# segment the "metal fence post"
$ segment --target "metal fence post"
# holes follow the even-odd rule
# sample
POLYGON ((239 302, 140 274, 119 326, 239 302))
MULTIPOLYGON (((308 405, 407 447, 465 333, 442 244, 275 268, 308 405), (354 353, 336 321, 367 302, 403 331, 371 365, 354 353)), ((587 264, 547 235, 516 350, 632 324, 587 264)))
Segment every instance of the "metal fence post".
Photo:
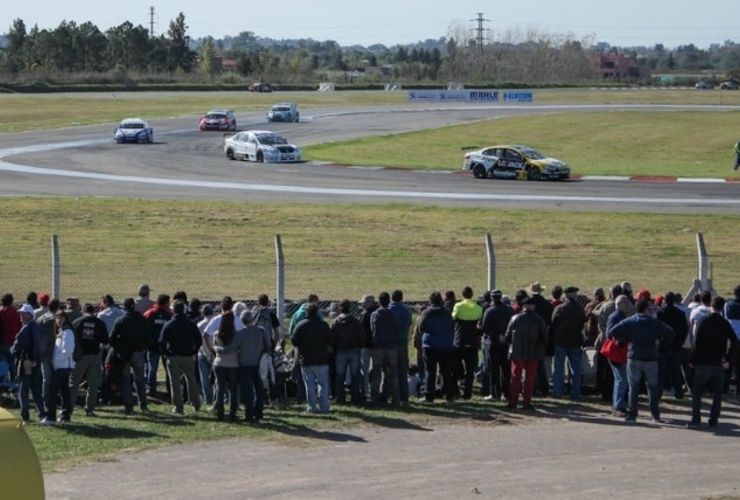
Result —
POLYGON ((283 339, 285 334, 284 322, 285 314, 285 264, 282 244, 280 234, 275 234, 276 268, 277 277, 276 302, 276 313, 280 321, 280 338, 283 339))
POLYGON ((488 291, 496 289, 496 262, 494 248, 491 233, 486 233, 486 242, 488 265, 488 291))
POLYGON ((58 235, 53 234, 51 239, 52 253, 52 284, 51 282, 52 297, 60 298, 60 257, 58 235))

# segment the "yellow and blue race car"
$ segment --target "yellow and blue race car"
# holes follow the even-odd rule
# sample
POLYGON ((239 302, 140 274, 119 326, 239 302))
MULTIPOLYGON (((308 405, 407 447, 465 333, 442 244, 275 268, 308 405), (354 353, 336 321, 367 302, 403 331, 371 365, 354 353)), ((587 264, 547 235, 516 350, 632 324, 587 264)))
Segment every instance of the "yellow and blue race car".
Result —
POLYGON ((562 161, 547 157, 538 151, 530 147, 518 145, 499 145, 465 153, 463 170, 471 170, 476 178, 486 178, 532 180, 564 180, 570 177, 570 168, 562 161))

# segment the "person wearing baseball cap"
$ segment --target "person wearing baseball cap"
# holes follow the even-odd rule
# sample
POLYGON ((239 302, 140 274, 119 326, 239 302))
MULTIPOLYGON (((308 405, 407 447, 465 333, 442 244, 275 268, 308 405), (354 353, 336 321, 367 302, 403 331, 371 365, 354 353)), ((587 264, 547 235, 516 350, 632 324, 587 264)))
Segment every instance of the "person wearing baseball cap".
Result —
POLYGON ((34 311, 34 320, 37 320, 47 312, 49 311, 48 305, 50 300, 50 296, 46 293, 42 293, 39 297, 39 305, 34 311))
POLYGON ((32 395, 37 409, 39 421, 43 421, 46 416, 45 406, 42 395, 42 387, 41 364, 46 346, 45 333, 39 325, 34 320, 34 308, 29 304, 24 304, 18 312, 20 316, 22 326, 13 344, 10 348, 10 352, 17 358, 19 366, 17 380, 19 384, 18 396, 20 400, 21 416, 24 423, 30 423, 29 390, 32 395))

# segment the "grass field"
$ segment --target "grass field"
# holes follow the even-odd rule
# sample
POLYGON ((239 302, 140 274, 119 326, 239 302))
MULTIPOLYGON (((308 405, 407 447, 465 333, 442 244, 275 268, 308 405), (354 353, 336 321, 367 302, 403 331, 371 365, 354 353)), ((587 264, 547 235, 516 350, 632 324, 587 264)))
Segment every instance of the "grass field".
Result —
MULTIPOLYGON (((35 95, 15 94, 0 94, 0 132, 13 132, 115 122, 130 116, 142 116, 149 119, 174 117, 204 113, 211 108, 229 108, 238 111, 266 110, 274 103, 280 101, 292 101, 302 108, 389 105, 399 105, 420 106, 407 103, 406 92, 343 91, 326 93, 310 92, 294 92, 263 94, 244 92, 114 93, 48 94, 35 95)), ((740 105, 740 91, 648 90, 639 89, 627 90, 610 90, 565 89, 561 90, 535 90, 535 104, 587 103, 592 104, 669 104, 740 105)))
POLYGON ((492 232, 497 256, 497 286, 509 294, 535 280, 548 286, 573 284, 585 290, 628 279, 638 286, 661 292, 671 289, 686 292, 696 274, 695 232, 703 232, 712 260, 715 286, 723 294, 740 282, 740 246, 740 217, 728 215, 713 216, 607 213, 488 210, 401 205, 282 205, 221 202, 189 202, 136 200, 27 198, 0 200, 0 235, 0 288, 22 298, 29 290, 48 291, 51 282, 50 233, 60 235, 63 296, 78 295, 85 301, 96 301, 107 292, 119 299, 134 294, 139 284, 147 281, 158 294, 184 290, 192 297, 215 300, 227 293, 239 298, 254 299, 260 292, 275 293, 274 234, 281 233, 286 261, 286 297, 298 299, 313 291, 326 299, 358 299, 364 294, 402 288, 409 300, 424 300, 432 289, 459 289, 469 284, 480 294, 487 286, 485 233, 492 232))
POLYGON ((637 175, 740 178, 740 173, 732 170, 735 159, 733 148, 737 138, 736 125, 740 112, 678 112, 614 112, 580 113, 511 117, 475 123, 393 135, 369 137, 344 142, 330 143, 305 147, 304 154, 310 159, 359 165, 448 170, 461 168, 464 152, 460 148, 474 145, 480 148, 497 144, 524 144, 538 149, 545 154, 566 161, 577 175, 637 175))

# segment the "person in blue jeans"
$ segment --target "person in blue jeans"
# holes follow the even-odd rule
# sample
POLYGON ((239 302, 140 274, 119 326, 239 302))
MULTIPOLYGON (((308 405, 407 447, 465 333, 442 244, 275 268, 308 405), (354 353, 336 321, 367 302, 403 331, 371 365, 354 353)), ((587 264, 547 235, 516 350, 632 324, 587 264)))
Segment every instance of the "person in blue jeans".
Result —
MULTIPOLYGON (((623 418, 627 417, 627 392, 628 388, 627 371, 627 366, 626 362, 616 362, 613 360, 609 360, 614 379, 613 390, 613 416, 617 416, 623 418)), ((616 310, 610 314, 607 320, 605 338, 611 338, 610 330, 615 326, 628 317, 628 312, 631 308, 631 304, 626 295, 619 295, 615 301, 616 310)), ((626 346, 624 344, 622 353, 626 356, 626 346)))
POLYGON ((564 290, 566 298, 564 303, 557 306, 553 312, 550 328, 554 345, 553 397, 562 397, 564 390, 564 364, 567 357, 570 374, 570 392, 572 400, 579 400, 581 396, 581 367, 583 355, 582 349, 584 341, 583 331, 587 318, 584 308, 578 302, 577 298, 578 288, 570 286, 564 290))
POLYGON ((654 317, 650 316, 650 303, 645 299, 640 299, 635 304, 636 314, 622 321, 609 330, 609 334, 613 336, 619 341, 629 344, 627 367, 627 376, 629 385, 628 414, 624 420, 631 423, 636 421, 640 387, 644 378, 648 387, 648 395, 651 415, 655 423, 661 423, 659 404, 658 366, 659 352, 659 345, 670 343, 674 335, 673 330, 663 322, 654 317))
POLYGON ((318 384, 319 408, 320 413, 330 413, 329 396, 330 388, 328 363, 331 332, 328 324, 318 315, 318 304, 312 302, 307 308, 306 318, 298 323, 293 333, 292 343, 298 350, 298 358, 300 363, 302 378, 306 389, 307 411, 311 413, 316 413, 316 392, 318 384))
POLYGON ((729 366, 729 361, 734 359, 738 344, 737 337, 729 321, 723 317, 722 313, 726 301, 721 297, 715 297, 712 302, 712 313, 701 322, 696 332, 695 347, 691 360, 694 367, 694 374, 692 392, 692 418, 687 427, 694 428, 700 425, 701 398, 705 388, 709 386, 712 391, 713 397, 708 424, 711 429, 717 427, 721 409, 722 398, 724 387, 725 371, 729 366))
POLYGON ((339 304, 339 314, 331 323, 332 347, 335 353, 336 375, 335 397, 338 404, 345 404, 345 382, 347 373, 349 369, 351 402, 354 406, 360 404, 360 381, 362 377, 360 368, 361 364, 361 350, 364 338, 364 330, 360 320, 350 314, 351 308, 351 301, 344 299, 339 304))
MULTIPOLYGON (((33 307, 25 303, 19 311, 22 327, 9 351, 18 358, 18 391, 20 402, 22 420, 26 423, 30 422, 30 410, 29 391, 33 397, 38 414, 39 421, 45 420, 46 414, 45 406, 42 394, 41 364, 46 346, 46 334, 33 318, 34 312, 33 307)), ((0 361, 7 363, 8 369, 13 365, 2 358, 0 361)))

